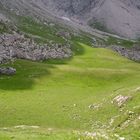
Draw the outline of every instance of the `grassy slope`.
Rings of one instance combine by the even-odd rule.
[[[106,45],[117,45],[125,47],[130,47],[128,48],[133,47],[133,45],[140,43],[138,42],[140,41],[133,42],[128,40],[118,39],[117,39],[113,37],[109,37],[107,41],[106,40]]]
[[[73,41],[77,48],[77,52],[81,51],[70,60],[52,60],[42,63],[26,61],[27,60],[18,60],[13,64],[7,64],[17,68],[17,74],[12,77],[0,76],[0,127],[12,127],[18,125],[38,125],[42,128],[53,128],[55,133],[48,134],[49,132],[38,130],[37,132],[31,131],[18,131],[14,129],[2,130],[0,132],[0,139],[30,139],[61,139],[59,140],[68,139],[77,139],[77,136],[68,132],[72,130],[87,131],[92,131],[92,132],[100,130],[106,131],[115,128],[115,133],[117,133],[128,138],[137,139],[140,137],[140,133],[138,132],[140,120],[137,119],[140,114],[139,102],[140,100],[140,91],[135,91],[140,85],[140,65],[124,58],[109,50],[105,49],[94,49],[85,44],[81,43],[79,39]],[[129,95],[133,96],[133,99],[126,104],[121,113],[115,105],[111,104],[112,99],[118,94]],[[129,117],[125,111],[130,110],[135,112],[130,121],[128,129],[127,126],[123,131],[120,129],[123,124]],[[102,103],[100,110],[91,110],[88,106],[92,104],[99,104]],[[119,115],[111,127],[109,123],[112,117]],[[59,130],[62,132],[57,132],[55,129]],[[64,133],[61,129],[66,131]],[[129,133],[133,130],[133,133]]]
[[[19,30],[27,34],[28,35],[33,35],[39,38],[36,38],[36,41],[40,43],[48,43],[50,40],[58,43],[63,43],[66,41],[61,37],[57,36],[57,32],[62,28],[57,25],[52,26],[43,24],[38,22],[37,22],[31,18],[29,17],[17,17],[17,23],[18,23],[17,25]]]

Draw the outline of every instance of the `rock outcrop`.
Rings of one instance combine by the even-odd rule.
[[[16,73],[16,69],[11,67],[6,67],[8,68],[4,67],[2,68],[0,68],[0,75],[14,75]]]
[[[114,46],[116,45],[109,47],[123,56],[128,58],[132,60],[140,62],[140,47],[139,46],[135,46],[131,48],[128,48],[120,46]]]
[[[56,17],[70,22],[79,23],[85,25],[90,25],[103,31],[106,31],[117,34],[124,37],[132,38],[132,39],[140,37],[140,1],[138,0],[1,0],[0,5],[9,9],[10,9],[12,13],[13,11],[18,15],[24,15],[29,14],[33,16],[34,14],[38,17],[47,20],[49,16],[50,17],[54,17],[56,21]],[[2,17],[5,15],[0,15]]]
[[[127,96],[120,95],[116,96],[113,100],[112,103],[116,104],[118,107],[122,107],[126,102],[132,98],[131,96]]]
[[[55,43],[51,43],[49,46],[48,44],[40,45],[36,44],[33,40],[26,38],[22,35],[16,34],[2,34],[4,35],[0,35],[0,63],[3,63],[16,58],[21,59],[26,59],[36,61],[45,60],[47,59],[66,58],[70,57],[72,54],[72,50],[71,52],[70,45],[68,44],[64,45]]]

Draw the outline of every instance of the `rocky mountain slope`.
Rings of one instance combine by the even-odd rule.
[[[106,32],[117,34],[124,37],[135,39],[135,38],[139,38],[140,34],[140,1],[138,0],[125,0],[127,1],[121,0],[80,0],[76,1],[72,0],[37,0],[39,1],[33,0],[10,0],[4,1],[6,0],[1,0],[0,3],[3,6],[10,9],[12,11],[16,11],[17,14],[24,14],[26,15],[27,13],[31,15],[36,14],[36,16],[45,19],[52,18],[50,19],[56,20],[56,16],[57,17],[61,20],[62,19],[69,24],[72,24],[77,27],[77,23],[81,24],[78,26],[85,25],[83,26],[89,25],[93,27],[93,28],[97,28]],[[1,13],[0,17],[4,17]],[[91,30],[89,29],[87,28],[87,30]]]
[[[68,1],[66,0],[62,0],[58,2],[54,0],[50,2],[45,0],[41,2],[45,3],[48,9],[50,9],[50,6],[52,11],[55,11],[55,13],[59,13],[59,15],[63,16],[67,16],[74,20],[75,21],[81,22],[85,24],[90,22],[90,24],[100,24],[104,27],[98,29],[111,32],[113,33],[117,33],[119,35],[127,37],[134,38],[138,37],[140,33],[140,1],[136,0],[125,0],[127,1],[121,0],[85,0],[87,1],[82,0],[76,1],[72,0]],[[94,26],[98,28],[99,25]],[[104,29],[102,28],[106,28],[106,30]]]
[[[57,1],[42,0],[38,1],[32,0],[29,1],[25,0],[13,0],[9,1],[1,0],[0,3],[0,32],[9,32],[12,28],[19,32],[23,35],[27,35],[29,37],[23,39],[18,33],[18,37],[13,36],[14,40],[11,44],[5,45],[5,40],[11,41],[11,37],[7,33],[4,35],[0,35],[0,44],[1,42],[0,51],[1,49],[0,58],[0,64],[10,59],[15,58],[21,58],[33,60],[42,60],[52,58],[59,58],[70,57],[71,55],[70,47],[67,47],[74,41],[70,40],[74,37],[76,32],[76,35],[78,30],[90,33],[90,41],[93,47],[98,45],[99,43],[98,47],[104,47],[108,46],[113,45],[113,49],[118,52],[122,55],[133,60],[138,61],[140,60],[139,53],[140,51],[137,49],[124,49],[125,42],[128,46],[133,46],[133,43],[129,41],[129,42],[115,39],[115,43],[112,39],[109,40],[109,34],[101,32],[94,30],[86,24],[90,21],[90,25],[95,25],[94,20],[89,17],[92,17],[88,14],[93,12],[97,6],[101,11],[101,7],[108,1],[87,1],[86,3],[83,1]],[[35,43],[31,41],[26,41],[30,38],[36,39],[46,44],[42,47],[35,47],[38,46],[42,46]],[[134,2],[134,7],[138,7],[138,1]],[[96,19],[96,27],[99,23],[99,20]],[[124,4],[130,6],[130,3],[125,2]],[[63,28],[66,24],[68,28]],[[101,25],[102,29],[106,26]],[[106,42],[111,42],[111,43],[106,44]],[[20,48],[15,47],[18,45]],[[9,25],[5,25],[6,22]],[[101,40],[104,40],[103,43]],[[35,46],[33,49],[32,46]],[[117,31],[119,31],[119,27]],[[108,48],[112,48],[112,46]],[[115,44],[115,50],[114,48]]]
[[[33,0],[10,0],[4,1],[6,0],[1,0],[1,5],[2,5],[11,9],[9,10],[14,10],[18,13],[26,13],[31,14],[35,13],[40,17],[45,18],[47,17],[52,18],[56,20],[56,16],[63,19],[68,22],[80,23],[81,24],[87,25],[87,24],[92,26],[93,28],[97,28],[101,30],[117,34],[124,37],[133,38],[139,38],[140,34],[140,1],[138,0],[85,0],[80,0],[76,1],[72,0],[37,0],[39,1]]]
[[[70,45],[66,45],[51,43],[51,45],[46,44],[40,45],[36,44],[33,40],[25,38],[23,35],[15,34],[14,35],[8,34],[3,34],[5,35],[0,35],[0,64],[16,58],[21,59],[26,59],[34,61],[37,61],[49,59],[58,59],[67,58],[71,56],[72,54],[70,47]]]

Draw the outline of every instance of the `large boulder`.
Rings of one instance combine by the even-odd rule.
[[[11,67],[6,67],[8,68],[2,67],[4,68],[0,68],[0,75],[14,75],[16,73],[16,69]]]

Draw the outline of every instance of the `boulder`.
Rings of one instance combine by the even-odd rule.
[[[128,100],[132,98],[133,97],[127,96],[120,95],[116,96],[113,100],[112,103],[116,104],[118,107],[122,107]]]
[[[6,67],[8,68],[0,68],[0,75],[14,75],[16,73],[16,69],[15,69],[11,67]]]

